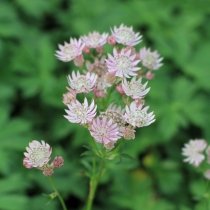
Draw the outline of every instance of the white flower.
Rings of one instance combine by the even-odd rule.
[[[126,111],[124,115],[124,120],[131,125],[135,127],[142,127],[147,126],[154,122],[155,121],[153,112],[152,112],[148,114],[147,111],[149,108],[149,106],[143,108],[143,104],[139,104],[141,105],[137,106],[134,100],[130,105],[130,107],[126,106]]]
[[[97,79],[97,75],[93,73],[89,73],[89,72],[85,75],[80,75],[79,70],[76,75],[74,71],[72,73],[72,77],[70,77],[70,75],[67,77],[69,86],[73,89],[78,93],[83,93],[81,92],[88,93],[93,89],[96,84]]]
[[[29,147],[26,147],[27,152],[24,152],[25,157],[23,160],[23,165],[27,168],[38,167],[42,167],[48,163],[50,159],[50,156],[52,152],[52,148],[46,143],[42,140],[41,143],[39,141],[35,140],[33,140],[33,141],[29,143]]]
[[[140,49],[140,53],[139,53],[141,61],[142,61],[142,65],[146,67],[150,70],[156,70],[160,68],[163,64],[160,62],[164,59],[161,57],[160,59],[159,55],[160,56],[157,51],[151,52],[150,49],[146,49],[146,47],[144,47]]]
[[[84,42],[87,47],[92,48],[97,48],[102,46],[106,43],[108,35],[108,33],[105,33],[101,34],[98,32],[94,31],[94,32],[88,34],[88,36],[82,36],[81,38],[83,42]]]
[[[130,28],[126,26],[123,25],[125,24],[121,24],[119,28],[118,28],[115,26],[113,30],[111,29],[112,34],[116,41],[116,42],[120,43],[124,45],[132,46],[137,45],[140,41],[141,43],[141,40],[142,36],[139,36],[139,33],[134,33],[133,29],[131,26]]]
[[[206,147],[207,145],[205,140],[201,139],[197,139],[193,140],[189,140],[191,141],[189,143],[184,145],[186,147],[182,148],[182,155],[187,156],[186,160],[185,158],[184,161],[184,162],[188,162],[196,167],[200,165],[200,163],[204,160],[205,156],[202,154],[201,153]]]
[[[116,76],[123,78],[123,77],[130,78],[130,76],[134,76],[138,75],[136,73],[140,68],[136,66],[138,64],[140,60],[135,60],[136,56],[137,55],[131,55],[131,49],[127,51],[124,50],[126,49],[122,49],[121,52],[118,53],[116,49],[114,48],[113,52],[113,56],[109,54],[108,55],[108,59],[105,60],[107,64],[108,70],[108,71]]]
[[[81,40],[79,39],[78,41],[75,39],[70,38],[70,43],[66,43],[65,41],[64,45],[65,46],[63,46],[59,44],[58,46],[59,46],[60,51],[56,51],[56,54],[55,54],[58,59],[63,61],[66,62],[70,61],[76,58],[76,57],[81,55],[82,53],[83,47],[84,49],[85,44],[82,44]]]
[[[77,123],[84,124],[88,123],[92,121],[96,114],[96,110],[97,106],[94,106],[94,102],[93,100],[89,107],[88,104],[88,102],[86,98],[84,99],[84,103],[82,104],[78,101],[77,100],[72,102],[72,103],[67,105],[69,109],[70,110],[65,110],[68,115],[63,116],[68,120],[73,123]]]
[[[136,81],[136,77],[133,77],[131,81],[129,83],[125,78],[122,83],[122,87],[124,91],[127,96],[131,96],[134,99],[142,98],[143,97],[149,92],[150,88],[148,88],[146,89],[147,82],[143,85],[141,84],[142,78],[140,78],[137,80]]]

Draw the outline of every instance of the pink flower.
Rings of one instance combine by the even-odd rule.
[[[90,48],[97,48],[103,46],[106,42],[108,35],[108,33],[98,34],[100,33],[95,31],[93,32],[88,34],[88,36],[82,36],[81,38],[83,42],[83,44],[84,42],[86,46]]]
[[[97,106],[94,106],[94,102],[93,100],[89,107],[88,104],[88,102],[86,98],[84,99],[84,103],[82,104],[78,101],[77,100],[68,105],[69,110],[65,110],[68,115],[63,116],[68,120],[73,123],[77,123],[84,124],[88,123],[92,121],[96,114],[96,110]]]
[[[136,56],[137,55],[132,55],[131,57],[131,50],[128,50],[126,53],[124,49],[123,48],[119,54],[115,48],[114,48],[113,52],[114,56],[108,54],[108,59],[105,60],[107,64],[108,70],[110,73],[114,74],[119,77],[124,78],[122,77],[130,78],[130,76],[134,76],[137,75],[136,73],[140,68],[136,66],[139,62],[141,60],[134,60]]]
[[[29,143],[29,147],[26,147],[27,152],[24,152],[25,157],[23,160],[23,165],[27,168],[38,167],[42,167],[46,165],[49,162],[51,153],[52,153],[52,148],[46,143],[42,140],[41,143],[39,141],[35,140],[33,140],[33,141]]]
[[[81,92],[88,93],[93,89],[96,84],[97,79],[97,75],[93,73],[89,73],[89,72],[85,75],[80,75],[79,71],[78,70],[76,75],[74,71],[72,73],[72,77],[70,77],[70,75],[67,77],[69,86],[73,89],[78,93],[83,93]]]
[[[75,39],[70,38],[70,43],[66,43],[65,41],[64,45],[65,46],[63,46],[59,44],[58,46],[59,46],[60,51],[56,51],[56,54],[55,54],[58,59],[63,61],[66,62],[70,61],[76,58],[76,57],[81,55],[82,53],[83,47],[84,49],[85,44],[82,44],[81,40],[79,39],[78,41]]]
[[[57,168],[61,168],[59,167],[63,166],[64,162],[64,159],[60,156],[56,156],[53,161],[53,166]]]
[[[142,98],[143,97],[149,92],[150,88],[147,88],[146,90],[146,86],[148,82],[146,82],[143,86],[141,83],[142,79],[141,77],[137,80],[136,81],[136,77],[133,77],[129,83],[125,78],[122,83],[122,87],[126,95],[132,97],[134,99]]]
[[[137,45],[140,41],[141,43],[141,40],[142,36],[139,36],[139,33],[134,33],[133,29],[131,26],[130,28],[126,26],[123,25],[125,24],[121,24],[119,28],[118,28],[115,26],[113,30],[111,29],[112,34],[114,37],[116,41],[116,42],[120,43],[124,45],[132,46]]]
[[[201,139],[197,139],[193,140],[190,140],[189,143],[184,145],[184,148],[182,148],[182,155],[187,156],[186,160],[185,158],[184,161],[184,162],[188,162],[196,167],[200,165],[203,160],[204,160],[205,156],[202,154],[200,153],[206,148],[207,144],[205,140]]]
[[[158,53],[157,51],[151,52],[150,49],[146,49],[146,47],[144,47],[140,49],[140,58],[142,62],[142,65],[146,67],[151,70],[156,70],[160,68],[163,64],[160,62],[164,59],[162,57],[160,58]]]
[[[135,127],[142,127],[147,126],[154,122],[155,121],[153,112],[152,112],[148,114],[147,113],[148,108],[149,110],[149,106],[143,108],[143,104],[140,104],[138,107],[135,102],[134,100],[130,105],[130,107],[126,106],[126,111],[124,115],[124,120],[131,125]]]
[[[112,119],[108,120],[106,117],[102,117],[102,119],[101,119],[98,117],[93,120],[91,125],[90,126],[90,133],[96,141],[101,143],[105,145],[106,145],[111,142],[115,142],[119,139],[121,138],[118,125],[115,122],[114,124]]]

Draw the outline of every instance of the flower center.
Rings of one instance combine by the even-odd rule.
[[[132,41],[134,37],[134,36],[131,32],[126,29],[119,29],[118,32],[118,34],[123,42]]]
[[[123,56],[116,57],[116,64],[117,68],[123,70],[121,71],[126,71],[131,68],[131,62],[127,56],[121,55]]]
[[[147,56],[146,54],[145,62],[146,62],[148,66],[153,66],[155,64],[156,60],[156,59],[152,54],[148,54]]]
[[[93,34],[89,35],[88,40],[89,44],[92,45],[98,44],[100,40],[100,35],[99,34],[91,35]]]
[[[66,45],[68,46],[64,46],[63,52],[66,57],[71,57],[69,58],[76,57],[74,55],[76,54],[77,50],[76,46],[74,45]]]
[[[80,90],[81,88],[85,88],[90,86],[91,85],[91,81],[88,79],[83,75],[81,75],[81,76],[77,78],[74,82],[76,89]]]
[[[32,153],[31,154],[30,158],[33,162],[34,164],[38,164],[46,162],[48,159],[48,151],[45,149],[47,148],[41,147],[34,149]]]
[[[74,111],[78,118],[81,119],[86,119],[87,117],[87,111],[88,107],[84,108],[86,107],[80,106],[82,107],[75,108]]]
[[[144,86],[137,81],[133,81],[129,83],[128,82],[128,86],[130,90],[131,94],[135,94],[139,92],[141,92],[145,90]]]

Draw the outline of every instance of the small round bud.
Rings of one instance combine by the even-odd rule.
[[[97,53],[101,54],[104,50],[104,48],[102,47],[97,47],[96,50]]]
[[[67,93],[63,94],[63,102],[65,105],[72,104],[70,103],[76,100],[76,92],[73,90],[67,87],[66,87],[68,91]]]
[[[111,84],[111,85],[114,84],[116,80],[116,76],[115,75],[108,72],[107,72],[104,77],[105,78],[105,82]]]
[[[147,80],[148,79],[149,80],[153,79],[155,75],[150,71],[148,71],[145,76]]]
[[[52,175],[53,173],[54,175],[54,171],[53,168],[49,166],[50,167],[45,167],[43,170],[43,175],[47,177]]]
[[[108,44],[113,45],[117,44],[116,43],[116,41],[113,35],[110,35],[107,39]]]
[[[74,63],[76,67],[77,66],[79,67],[83,66],[84,62],[84,58],[82,54],[78,56],[74,59]]]
[[[106,89],[104,89],[100,90],[96,87],[95,86],[93,90],[95,97],[100,98],[101,98],[105,97],[106,93]]]
[[[63,166],[64,163],[64,159],[60,156],[56,157],[58,156],[56,156],[53,161],[53,163],[54,167],[59,168],[62,166]]]
[[[124,95],[125,93],[122,87],[122,84],[116,86],[116,89],[120,94]]]
[[[116,142],[110,142],[106,144],[104,144],[104,146],[105,148],[110,150],[114,148],[114,143]]]
[[[124,131],[123,132],[124,139],[129,140],[136,138],[135,137],[135,130],[134,129],[129,127],[125,127]]]
[[[90,52],[90,48],[86,46],[83,48],[83,52],[87,54],[91,53]]]

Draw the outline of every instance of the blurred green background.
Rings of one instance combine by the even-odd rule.
[[[66,201],[69,210],[78,210],[82,208],[88,192],[88,180],[83,174],[84,170],[84,160],[79,156],[85,149],[81,146],[89,142],[88,132],[78,125],[71,124],[63,117],[65,108],[62,102],[62,96],[67,85],[66,76],[75,68],[72,63],[64,63],[56,59],[54,55],[58,43],[62,44],[71,37],[79,37],[95,30],[101,32],[110,32],[110,27],[118,26],[122,23],[128,26],[134,26],[135,33],[139,31],[143,36],[143,41],[136,48],[147,46],[153,50],[157,49],[160,55],[164,57],[163,66],[156,73],[155,79],[149,82],[148,86],[151,90],[146,98],[146,104],[156,113],[156,122],[147,127],[139,129],[135,140],[126,142],[124,151],[134,157],[137,161],[125,160],[120,164],[110,163],[106,174],[103,178],[97,192],[93,210],[199,210],[206,209],[206,201],[201,198],[205,190],[205,180],[194,168],[183,162],[181,151],[183,144],[194,138],[203,138],[210,142],[210,94],[210,2],[189,0],[179,1],[163,1],[151,0],[147,1],[117,0],[110,1],[102,0],[29,0],[0,0],[0,210],[38,210],[45,209],[56,210],[61,209],[57,199],[46,206],[48,199],[41,194],[53,192],[48,179],[41,172],[35,169],[28,170],[22,166],[23,153],[25,148],[32,139],[45,140],[53,147],[53,157],[60,155],[65,158],[65,165],[56,171],[53,177],[56,185]]]

